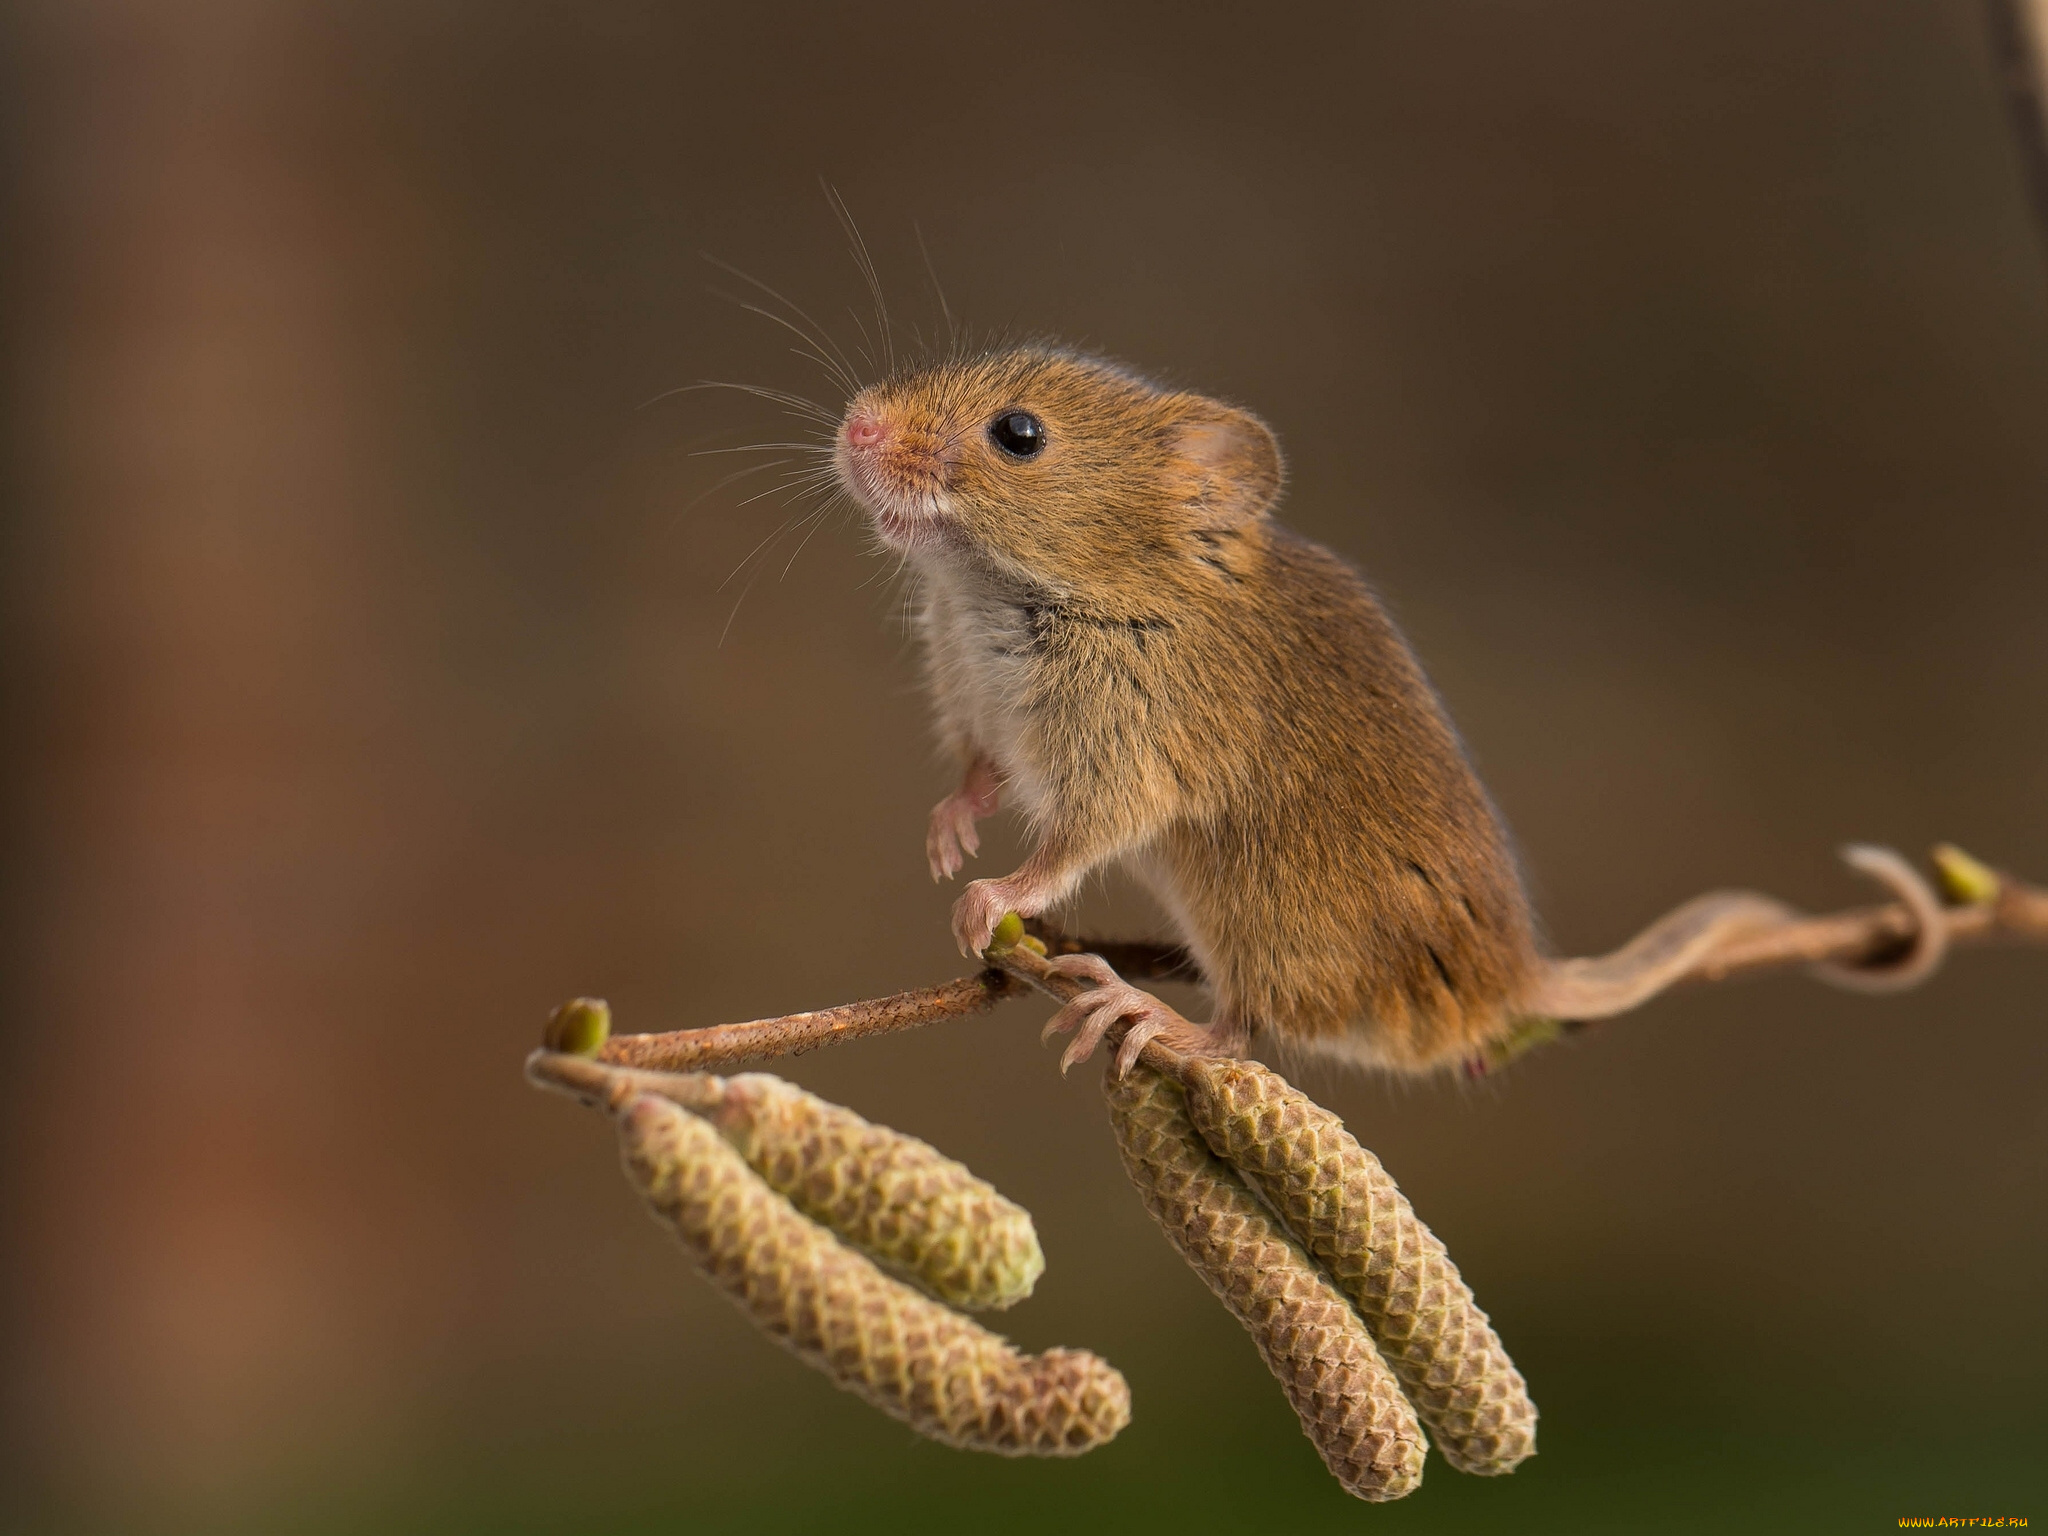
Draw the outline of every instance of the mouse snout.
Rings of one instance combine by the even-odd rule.
[[[872,449],[880,447],[890,435],[889,426],[874,414],[864,411],[853,414],[846,422],[844,432],[848,445],[857,449]]]
[[[841,485],[870,513],[885,545],[905,551],[925,546],[938,537],[941,523],[950,516],[947,494],[948,467],[939,425],[924,412],[896,404],[863,399],[852,404],[839,430],[836,466]]]

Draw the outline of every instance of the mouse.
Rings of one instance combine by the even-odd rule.
[[[1119,362],[1052,344],[1025,344],[908,364],[851,395],[830,447],[837,481],[918,584],[914,614],[938,736],[960,777],[928,817],[925,853],[933,879],[952,879],[980,849],[976,824],[1008,806],[1024,818],[1033,847],[1015,872],[968,882],[951,911],[961,952],[978,957],[1007,913],[1037,918],[1071,897],[1091,873],[1124,868],[1155,898],[1214,1000],[1214,1018],[1198,1023],[1126,982],[1094,954],[1061,955],[1054,965],[1088,985],[1046,1028],[1070,1036],[1061,1067],[1085,1061],[1113,1031],[1119,1074],[1152,1039],[1180,1053],[1244,1056],[1258,1040],[1291,1057],[1323,1057],[1410,1074],[1483,1060],[1531,1019],[1584,1020],[1626,1011],[1742,929],[1780,922],[1791,909],[1753,892],[1715,892],[1685,904],[1608,957],[1558,960],[1545,954],[1509,832],[1414,652],[1358,569],[1277,518],[1287,473],[1276,433],[1251,410],[1153,381]],[[1832,979],[1867,988],[1912,985],[1938,957],[1927,944],[1881,968],[1834,968]],[[1848,856],[1914,905],[1926,886],[1887,849],[1851,849]]]

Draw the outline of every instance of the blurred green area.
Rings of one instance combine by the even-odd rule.
[[[32,1530],[261,1533],[604,1533],[609,1536],[726,1529],[761,1533],[1106,1530],[1138,1532],[1505,1531],[1606,1533],[1886,1529],[1902,1514],[2027,1514],[2039,1505],[2038,1400],[2029,1386],[1934,1403],[1896,1375],[1849,1396],[1837,1385],[1788,1394],[1781,1374],[1763,1367],[1719,1372],[1702,1358],[1660,1363],[1591,1338],[1528,1337],[1517,1351],[1547,1385],[1541,1454],[1507,1479],[1464,1478],[1433,1458],[1420,1492],[1394,1505],[1364,1506],[1336,1489],[1243,1339],[1219,1311],[1177,1343],[1117,1357],[1135,1382],[1136,1420],[1112,1446],[1072,1462],[1007,1461],[947,1451],[785,1369],[782,1360],[711,1383],[679,1379],[671,1393],[614,1398],[603,1421],[563,1422],[563,1400],[519,1384],[520,1424],[503,1424],[501,1400],[483,1437],[472,1424],[414,1449],[409,1468],[368,1481],[278,1481],[233,1515],[217,1509],[201,1520],[34,1526]]]
[[[0,1097],[0,1528],[42,1536],[221,1532],[1043,1529],[1876,1530],[1907,1514],[2048,1514],[2039,1432],[2048,1361],[2048,957],[1973,951],[1910,996],[1853,998],[1789,978],[1677,995],[1474,1084],[1303,1077],[1383,1159],[1475,1285],[1542,1405],[1539,1457],[1497,1484],[1432,1468],[1412,1501],[1368,1510],[1336,1493],[1246,1341],[1166,1248],[1117,1172],[1095,1085],[1037,1047],[1041,1004],[794,1062],[792,1079],[957,1155],[1036,1214],[1051,1270],[1003,1327],[1027,1347],[1090,1346],[1130,1375],[1137,1419],[1116,1445],[1074,1464],[1004,1464],[925,1446],[756,1338],[685,1266],[626,1190],[602,1126],[518,1077],[554,1004],[601,994],[626,1030],[761,1017],[947,978],[960,967],[920,854],[926,809],[941,793],[893,580],[850,520],[752,497],[724,450],[786,437],[772,405],[669,391],[703,378],[820,388],[700,250],[759,274],[857,345],[867,300],[815,178],[843,189],[879,262],[898,327],[935,326],[919,235],[956,311],[982,330],[1049,331],[1260,410],[1289,453],[1287,519],[1361,563],[1412,634],[1515,829],[1557,947],[1597,951],[1700,889],[1749,884],[1818,909],[1863,899],[1834,846],[1938,841],[2048,879],[2048,281],[1973,4],[1444,0],[1218,14],[1124,6],[497,4],[50,4],[0,17],[6,138],[5,1012],[17,1063]],[[1142,933],[1159,919],[1117,882],[1086,894],[1082,923]],[[979,869],[1017,856],[1017,828],[994,824]]]

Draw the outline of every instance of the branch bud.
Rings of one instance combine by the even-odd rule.
[[[1989,905],[1997,900],[2003,883],[1997,872],[1954,844],[1942,843],[1932,849],[1931,856],[1943,894],[1952,902],[1966,906]]]
[[[595,1056],[610,1034],[610,1014],[608,1004],[602,999],[578,998],[562,1004],[551,1016],[544,1029],[543,1044],[546,1050],[576,1056]]]
[[[1026,937],[1022,918],[1013,911],[1005,914],[996,925],[984,954],[989,955],[1004,952],[1017,946]]]

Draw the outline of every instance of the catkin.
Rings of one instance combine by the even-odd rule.
[[[726,1080],[721,1105],[709,1115],[759,1174],[805,1214],[831,1228],[848,1243],[952,1305],[977,1309],[1003,1309],[1029,1296],[1046,1263],[1030,1215],[961,1165],[915,1137],[878,1125],[768,1074],[744,1074]]]
[[[617,1121],[626,1171],[707,1275],[766,1332],[839,1384],[928,1437],[958,1448],[1012,1455],[1071,1456],[1108,1442],[1130,1419],[1129,1387],[1113,1366],[1086,1351],[1055,1349],[1025,1357],[998,1336],[894,1279],[798,1211],[751,1169],[738,1150],[708,1122],[662,1098],[642,1095],[619,1107]]]
[[[1261,1206],[1243,1182],[1215,1156],[1189,1122],[1183,1087],[1141,1062],[1120,1081],[1108,1074],[1105,1087],[1124,1168],[1171,1242],[1252,1337],[1323,1460],[1347,1491],[1371,1502],[1398,1499],[1419,1486],[1427,1447],[1413,1411],[1355,1311],[1319,1267]]]
[[[746,1074],[727,1079],[705,1073],[671,1073],[580,1063],[545,1057],[556,1083],[564,1074],[584,1097],[616,1111],[642,1093],[656,1095],[683,1106],[717,1126],[772,1188],[872,1259],[950,1305],[975,1309],[1005,1308],[1028,1296],[1046,1265],[1030,1214],[958,1163],[919,1139],[870,1122],[769,1074]]]
[[[1211,1150],[1239,1170],[1353,1302],[1447,1462],[1460,1471],[1483,1475],[1505,1474],[1534,1452],[1537,1411],[1519,1374],[1440,1242],[1420,1220],[1377,1160],[1346,1131],[1340,1119],[1258,1063],[1192,1057],[1179,1070],[1190,1118]]]

